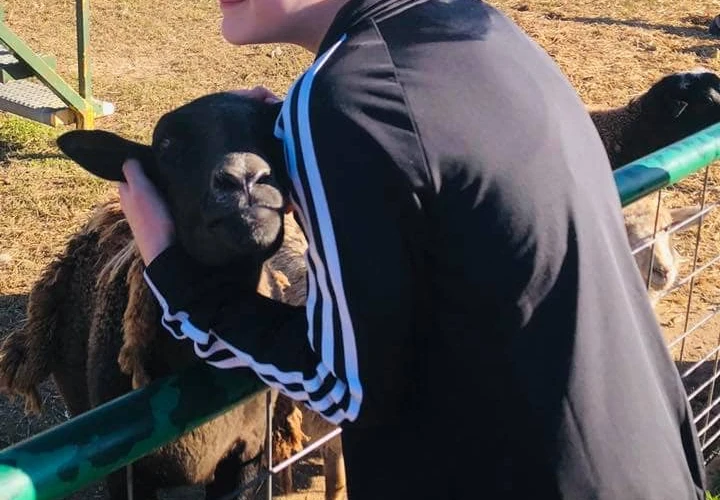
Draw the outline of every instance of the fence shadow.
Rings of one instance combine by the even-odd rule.
[[[707,24],[690,27],[684,26],[677,26],[666,24],[662,24],[652,23],[640,20],[632,20],[616,19],[608,17],[588,17],[578,16],[572,17],[558,16],[560,20],[580,23],[593,25],[624,26],[639,28],[656,31],[660,31],[668,34],[690,38],[712,39],[707,30]],[[708,18],[708,24],[711,18]]]
[[[719,43],[709,44],[703,44],[686,47],[679,51],[683,53],[693,54],[700,58],[704,59],[708,59],[715,58],[720,48],[720,41]]]
[[[64,154],[58,153],[46,152],[48,153],[37,153],[17,154],[13,154],[9,157],[15,160],[19,161],[32,160],[60,159],[68,159]]]

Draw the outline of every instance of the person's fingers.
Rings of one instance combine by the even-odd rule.
[[[264,100],[273,95],[270,91],[264,87],[260,86],[257,86],[249,90],[248,95],[253,98],[260,100]]]
[[[260,99],[267,103],[272,104],[276,103],[282,100],[276,96],[273,92],[268,89],[264,87],[256,87],[255,90]]]
[[[145,186],[150,183],[145,174],[139,161],[130,157],[123,163],[122,170],[124,176],[128,184],[132,186]]]
[[[122,165],[122,170],[127,182],[117,182],[120,206],[132,231],[135,243],[146,265],[150,262],[174,241],[175,228],[169,209],[152,182],[148,179],[137,160],[129,159]]]
[[[122,201],[122,198],[128,194],[129,187],[127,183],[125,182],[117,182],[115,183]]]
[[[279,98],[268,89],[262,86],[257,86],[251,89],[243,89],[231,90],[230,92],[235,94],[244,96],[263,101],[270,104],[273,104],[281,101],[281,99]]]
[[[257,86],[251,89],[237,89],[231,90],[228,92],[235,94],[256,99],[264,99],[265,95],[264,88],[260,86]]]

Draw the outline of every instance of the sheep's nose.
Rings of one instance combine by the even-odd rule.
[[[665,266],[655,266],[653,269],[653,282],[659,286],[664,287],[674,285],[677,277],[673,272],[672,268]]]
[[[663,267],[655,267],[653,270],[653,274],[658,278],[661,280],[666,281],[669,275],[669,270]]]
[[[254,185],[266,177],[270,175],[270,168],[264,161],[255,155],[236,153],[226,155],[214,176],[213,183],[213,187],[221,193],[244,191],[248,196]]]

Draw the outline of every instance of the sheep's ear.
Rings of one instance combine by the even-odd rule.
[[[678,224],[696,215],[701,211],[701,207],[697,205],[685,207],[672,209],[669,210],[671,218],[673,224]],[[698,225],[703,217],[697,217],[677,231],[679,233],[686,231]]]
[[[150,146],[145,145],[125,139],[111,132],[96,130],[75,130],[63,134],[57,138],[57,145],[65,154],[86,170],[104,179],[112,181],[125,181],[122,171],[122,165],[127,158],[134,158],[140,161],[146,171],[155,162]]]

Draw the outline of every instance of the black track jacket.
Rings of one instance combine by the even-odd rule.
[[[687,398],[662,337],[627,242],[617,192],[604,148],[582,102],[551,58],[497,10],[477,0],[350,0],[331,25],[314,64],[295,82],[286,99],[275,131],[285,148],[292,200],[309,242],[307,308],[294,308],[257,297],[237,296],[222,286],[212,293],[205,274],[175,246],[165,251],[146,269],[146,278],[164,309],[163,324],[178,338],[190,338],[199,357],[220,368],[250,367],[269,385],[321,412],[328,420],[350,428],[420,422],[439,461],[463,453],[469,498],[490,498],[691,500],[704,498],[702,464]]]

